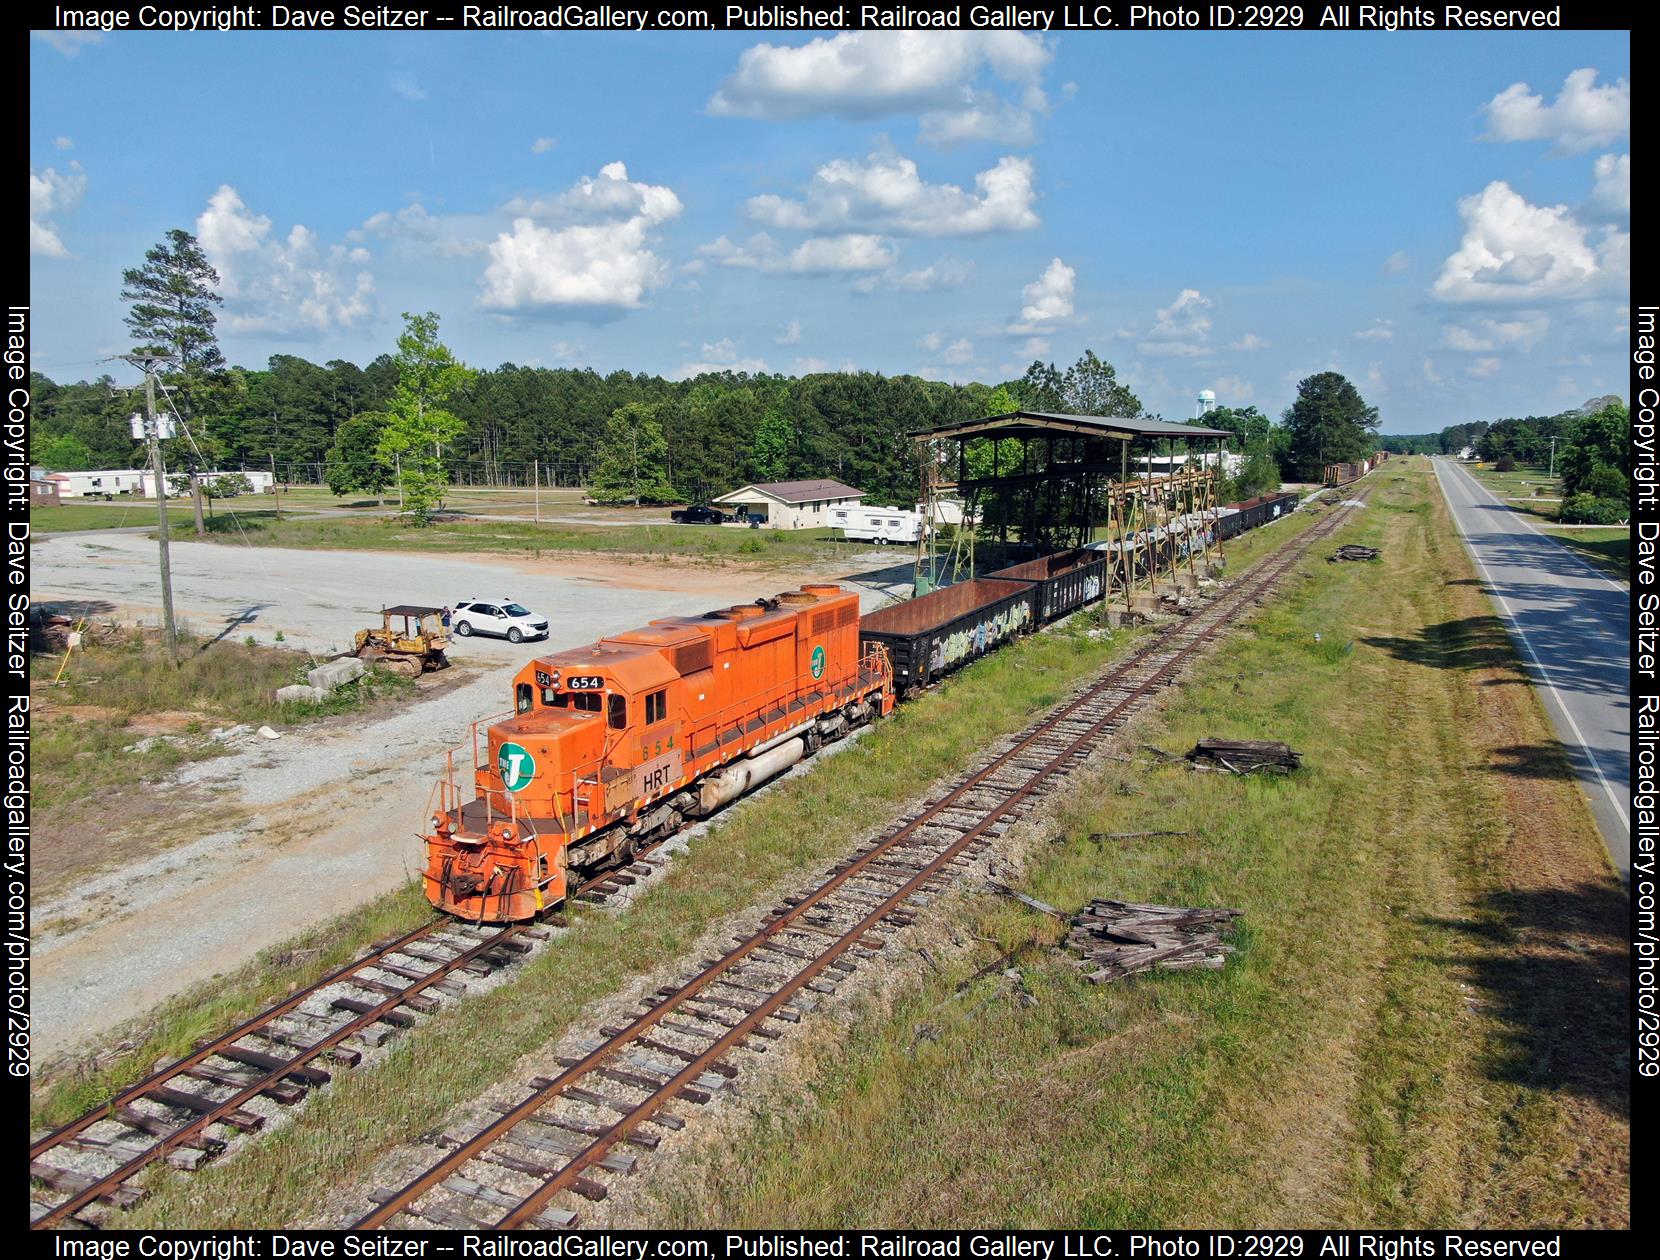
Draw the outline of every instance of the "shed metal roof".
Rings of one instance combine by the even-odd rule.
[[[960,439],[996,433],[1000,437],[1039,437],[1059,434],[1108,438],[1126,441],[1139,437],[1232,437],[1230,431],[1135,417],[1113,417],[1036,412],[1022,410],[977,420],[944,425],[913,431],[910,436]]]

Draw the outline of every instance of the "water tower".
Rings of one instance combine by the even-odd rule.
[[[1216,407],[1216,395],[1212,390],[1204,389],[1197,395],[1195,418],[1199,418],[1203,416],[1210,410]]]

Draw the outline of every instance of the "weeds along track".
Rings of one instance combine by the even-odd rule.
[[[818,882],[767,913],[758,928],[675,984],[664,985],[626,1025],[603,1028],[551,1078],[535,1077],[522,1101],[492,1104],[496,1115],[467,1136],[443,1134],[448,1153],[399,1189],[373,1191],[374,1207],[354,1224],[361,1229],[422,1224],[448,1228],[569,1228],[579,1224],[576,1199],[605,1199],[610,1176],[629,1174],[666,1132],[682,1129],[687,1121],[669,1109],[671,1103],[705,1104],[738,1075],[737,1051],[764,1052],[814,995],[830,993],[915,918],[916,911],[1063,782],[1227,627],[1271,591],[1299,559],[1347,520],[1353,509],[1342,506],[1248,571],[1232,587],[1107,671],[1025,730],[1007,740],[981,765],[927,797],[921,808],[861,847]]]
[[[334,1070],[357,1065],[365,1052],[439,1007],[443,999],[464,997],[468,978],[503,974],[551,934],[543,927],[518,925],[501,930],[436,919],[372,948],[369,952],[118,1093],[107,1104],[30,1143],[30,1214],[33,1227],[100,1223],[91,1217],[111,1207],[128,1208],[143,1200],[144,1190],[126,1183],[157,1160],[191,1172],[239,1137],[263,1129],[270,1107],[246,1105],[260,1098],[285,1108],[301,1102],[312,1088],[328,1083]],[[593,904],[652,872],[654,859],[647,851],[634,864],[587,881],[573,895]]]

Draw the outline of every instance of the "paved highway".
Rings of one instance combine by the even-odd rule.
[[[1625,880],[1630,875],[1630,674],[1629,589],[1606,576],[1529,522],[1526,514],[1504,503],[1454,461],[1438,458],[1433,463],[1444,494],[1491,599],[1517,647],[1583,787],[1615,865]]]

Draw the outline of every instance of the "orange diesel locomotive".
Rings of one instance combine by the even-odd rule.
[[[810,584],[777,597],[687,618],[671,618],[532,661],[513,680],[514,713],[473,723],[474,800],[463,801],[453,765],[435,789],[424,879],[427,896],[440,910],[465,919],[496,922],[526,920],[565,897],[570,882],[582,873],[630,860],[638,847],[728,803],[854,728],[892,710],[892,668],[879,648],[861,657],[859,597],[834,585]]]

